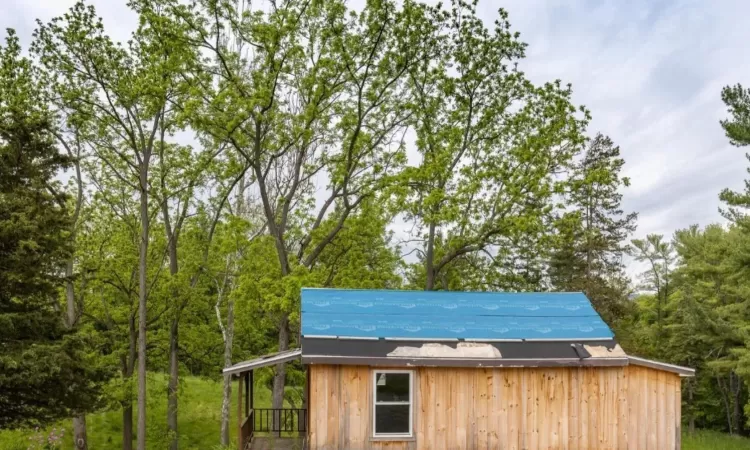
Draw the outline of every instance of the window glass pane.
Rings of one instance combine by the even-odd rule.
[[[375,434],[409,434],[409,415],[410,405],[375,405]]]
[[[406,373],[376,373],[376,393],[378,402],[407,402],[410,400],[409,391],[409,384],[410,374]]]

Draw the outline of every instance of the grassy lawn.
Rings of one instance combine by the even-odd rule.
[[[189,450],[219,450],[220,417],[222,392],[221,382],[193,377],[184,377],[181,381],[178,427],[180,431],[180,449]],[[166,421],[166,379],[159,375],[154,375],[149,378],[148,427],[148,448],[157,450],[167,448]],[[117,409],[87,416],[89,448],[93,450],[115,449],[122,448],[122,413]],[[34,430],[0,430],[0,450],[28,450]],[[233,388],[230,424],[231,439],[236,442],[237,426],[236,381]],[[256,386],[255,393],[255,406],[260,407],[270,407],[270,390]],[[70,450],[74,449],[71,434],[72,429],[70,421],[65,421],[55,426],[58,431],[61,427],[66,431],[62,449]],[[45,438],[52,429],[43,430]],[[236,443],[231,448],[236,449]]]
[[[221,383],[212,380],[190,377],[185,377],[181,386],[179,423],[180,435],[180,449],[185,450],[220,450],[219,439],[221,396]],[[154,374],[149,381],[150,400],[148,407],[149,419],[148,448],[156,450],[166,448],[166,381],[164,377]],[[117,449],[122,447],[121,430],[121,411],[108,411],[87,416],[90,450]],[[750,439],[735,437],[718,432],[698,430],[694,436],[683,434],[682,445],[683,450],[750,450]],[[0,450],[28,450],[33,430],[0,430]],[[255,405],[261,407],[270,407],[270,393],[267,389],[256,386]],[[56,429],[65,428],[64,450],[73,450],[70,421],[56,425]],[[231,410],[231,438],[236,441],[236,412],[235,395],[233,395],[233,404]],[[52,431],[51,427],[43,432]],[[237,448],[235,443],[231,448]]]
[[[690,436],[686,433],[683,434],[682,445],[682,450],[750,450],[750,439],[730,435],[718,432],[706,430],[697,430],[694,436]]]

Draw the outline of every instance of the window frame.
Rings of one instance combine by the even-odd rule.
[[[372,379],[372,438],[385,438],[404,439],[413,438],[414,408],[414,371],[402,369],[372,369]],[[409,407],[409,420],[408,433],[377,433],[376,428],[377,405],[408,405]],[[409,378],[409,402],[377,402],[377,378],[379,374],[408,374]]]

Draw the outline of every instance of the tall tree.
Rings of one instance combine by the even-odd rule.
[[[139,203],[139,226],[140,232],[138,280],[138,408],[137,441],[139,450],[146,450],[146,364],[148,309],[148,259],[151,230],[150,198],[152,185],[151,167],[158,154],[158,138],[173,112],[172,102],[179,97],[183,72],[189,69],[195,52],[183,40],[175,39],[176,27],[161,14],[163,7],[160,2],[136,1],[128,4],[140,14],[140,23],[126,47],[111,41],[93,7],[78,2],[66,15],[54,19],[48,24],[39,23],[33,47],[47,73],[49,83],[60,108],[71,111],[77,123],[83,124],[94,155],[101,161],[102,169],[130,190],[129,196]]]
[[[750,145],[750,89],[745,88],[740,84],[733,86],[728,86],[722,89],[721,98],[727,107],[730,117],[720,122],[731,144],[738,147],[744,147]],[[750,206],[750,180],[745,180],[745,191],[740,193],[726,188],[721,192],[720,197],[729,207],[723,214],[733,221],[740,221],[746,218],[746,211]],[[745,157],[750,161],[750,154],[745,153]]]
[[[469,253],[492,261],[486,267],[508,265],[518,252],[511,247],[516,243],[530,244],[524,240],[530,235],[545,236],[546,217],[553,209],[552,195],[558,189],[555,174],[567,166],[583,142],[582,131],[589,115],[582,109],[579,116],[570,101],[571,89],[556,82],[535,86],[517,68],[517,64],[524,56],[525,46],[511,30],[506,11],[500,10],[493,30],[488,29],[476,12],[476,1],[455,0],[449,13],[438,20],[439,37],[429,43],[430,56],[409,70],[412,119],[417,136],[416,147],[421,157],[420,165],[405,172],[410,190],[406,207],[407,219],[414,224],[420,242],[425,275],[424,290],[435,289],[443,271]]]
[[[636,213],[625,214],[621,208],[622,188],[629,186],[629,179],[620,174],[625,161],[620,156],[619,148],[608,137],[598,134],[589,144],[583,158],[575,164],[569,182],[569,191],[566,199],[567,211],[558,223],[559,240],[551,258],[549,271],[553,287],[558,290],[583,291],[592,301],[597,311],[610,321],[623,315],[623,308],[629,292],[621,290],[626,286],[623,259],[627,249],[626,240],[635,229]]]
[[[72,163],[74,169],[72,178],[73,190],[71,227],[69,238],[72,246],[76,248],[76,241],[81,222],[82,211],[85,198],[81,159],[84,153],[79,133],[75,127],[67,127],[63,124],[57,124],[62,126],[55,134],[56,140],[65,150]],[[75,272],[77,264],[76,252],[73,252],[65,264],[65,275],[66,279],[65,292],[66,305],[65,322],[69,329],[76,327],[82,315],[83,301],[83,288],[86,283],[86,274]],[[73,439],[76,450],[88,450],[88,443],[86,421],[85,415],[80,415],[73,418]],[[76,290],[76,278],[79,282],[79,286]]]
[[[674,246],[669,242],[665,242],[662,235],[650,234],[644,239],[632,239],[631,253],[637,261],[647,263],[647,268],[641,275],[643,288],[653,291],[656,296],[657,330],[657,344],[663,332],[663,309],[671,293],[670,286],[675,261]]]
[[[202,2],[203,18],[192,20],[186,13],[184,17],[194,31],[196,43],[214,55],[212,71],[217,76],[213,83],[200,87],[206,94],[204,109],[194,126],[221,142],[225,142],[246,161],[252,176],[253,189],[258,193],[268,234],[275,248],[277,284],[265,301],[268,314],[274,318],[278,332],[278,350],[286,350],[293,338],[299,294],[292,286],[298,286],[345,226],[347,220],[367,198],[382,199],[396,167],[405,160],[401,140],[409,113],[405,106],[405,74],[421,57],[425,7],[407,1],[400,9],[391,1],[368,2],[361,13],[348,15],[342,1],[316,3],[302,0],[286,0],[270,4],[268,11],[243,11],[226,2]],[[273,391],[273,407],[282,407],[286,369],[281,364],[276,369]],[[316,191],[319,179],[325,180],[325,192]],[[316,195],[325,200],[316,203]]]
[[[71,217],[67,209],[69,199],[64,195],[54,177],[71,164],[71,158],[59,152],[55,144],[53,118],[46,106],[29,60],[21,56],[21,49],[14,31],[9,30],[5,46],[0,47],[0,348],[0,427],[47,422],[74,414],[83,413],[96,405],[99,394],[96,371],[90,367],[81,342],[71,331],[60,314],[59,295],[65,284],[64,268],[72,253],[70,237]]]

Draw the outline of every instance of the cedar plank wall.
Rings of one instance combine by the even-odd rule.
[[[309,450],[382,450],[497,449],[520,450],[553,449],[621,449],[656,450],[680,448],[681,391],[679,375],[638,366],[586,368],[519,368],[511,369],[414,367],[415,439],[408,441],[373,441],[370,437],[372,433],[372,368],[365,366],[310,365],[310,411]]]

